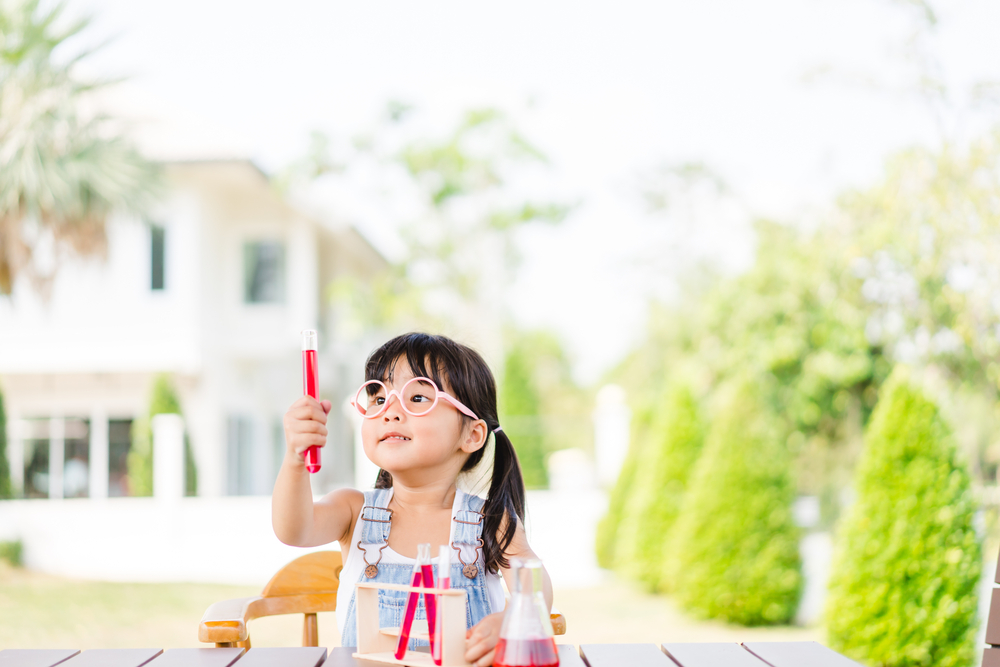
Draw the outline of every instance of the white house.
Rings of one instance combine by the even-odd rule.
[[[26,498],[102,497],[125,495],[125,463],[131,422],[148,411],[151,384],[158,373],[169,373],[180,396],[187,432],[198,470],[198,496],[269,495],[284,448],[280,417],[301,392],[300,330],[311,328],[320,331],[320,393],[338,403],[360,382],[365,349],[338,339],[335,314],[324,295],[325,287],[340,276],[370,277],[387,266],[384,258],[354,227],[322,220],[296,209],[276,193],[265,175],[247,160],[171,162],[164,165],[168,189],[159,208],[147,219],[118,216],[109,221],[107,260],[73,260],[59,270],[49,301],[44,301],[22,280],[10,298],[0,298],[0,383],[7,409],[8,453],[16,495]],[[314,477],[314,491],[319,492],[354,480],[352,431],[341,412],[335,409],[322,471]]]
[[[7,410],[8,452],[17,499],[0,501],[0,540],[21,540],[26,567],[63,576],[120,581],[196,581],[261,585],[282,565],[303,552],[278,542],[270,525],[270,492],[283,449],[282,414],[301,393],[300,331],[311,327],[320,331],[320,393],[335,403],[321,472],[311,477],[316,495],[343,484],[371,485],[376,468],[356,451],[356,433],[342,407],[363,378],[363,359],[380,340],[352,340],[324,295],[325,287],[342,275],[365,279],[386,267],[386,260],[355,229],[303,212],[276,195],[265,176],[247,160],[166,163],[169,190],[160,208],[145,220],[117,217],[109,222],[107,260],[70,261],[60,268],[48,303],[21,282],[10,298],[0,297],[0,385]],[[198,497],[180,498],[178,489],[162,495],[156,488],[161,439],[154,454],[154,498],[123,497],[131,421],[147,413],[153,378],[169,372],[181,399],[184,424],[198,467]],[[558,583],[591,584],[600,577],[591,550],[594,526],[605,509],[600,491],[573,488],[567,496],[556,491],[529,492],[528,528],[534,549],[552,565]],[[566,522],[566,506],[576,507],[572,528]],[[170,450],[180,452],[177,435]]]

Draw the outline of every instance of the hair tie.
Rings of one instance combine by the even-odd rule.
[[[494,430],[493,428],[493,433],[496,433],[502,431],[502,429],[500,425],[498,425]]]

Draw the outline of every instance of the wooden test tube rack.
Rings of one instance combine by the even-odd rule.
[[[466,628],[466,591],[462,589],[443,589],[414,587],[406,585],[371,583],[357,583],[356,588],[358,647],[354,657],[382,663],[415,667],[436,667],[430,654],[408,650],[401,660],[394,657],[398,641],[399,628],[379,628],[378,589],[431,594],[437,595],[437,604],[440,611],[441,631],[441,649],[442,667],[471,667],[464,659]],[[411,638],[421,636],[411,631]]]

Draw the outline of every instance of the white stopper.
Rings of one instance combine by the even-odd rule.
[[[302,331],[302,351],[311,350],[318,350],[317,341],[317,334],[316,330],[307,330]]]

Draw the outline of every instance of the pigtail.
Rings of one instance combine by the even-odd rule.
[[[377,489],[384,489],[391,488],[393,483],[392,477],[390,473],[380,468],[376,480],[374,488]]]
[[[513,539],[517,526],[518,519],[524,522],[525,489],[519,462],[513,446],[507,435],[501,430],[497,430],[494,435],[495,439],[493,472],[490,486],[483,510],[484,520],[482,535],[485,566],[488,571],[495,572],[500,568],[509,568],[509,562],[503,555]]]

